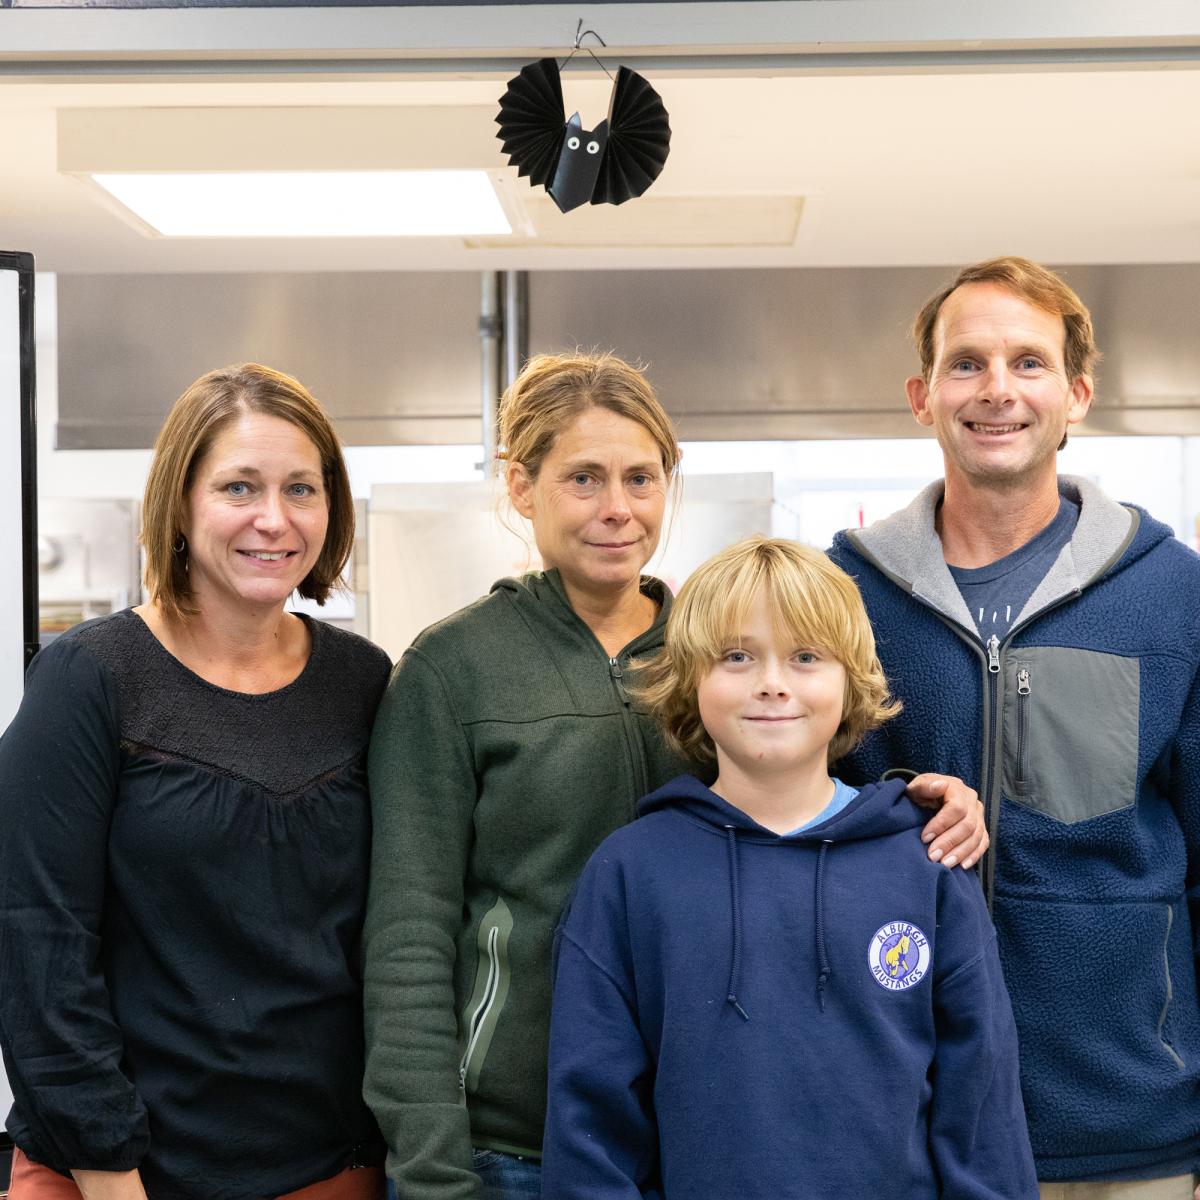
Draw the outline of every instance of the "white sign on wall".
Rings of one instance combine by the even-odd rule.
[[[0,589],[0,730],[8,725],[21,698],[24,661],[23,588],[13,585],[22,579],[22,538],[20,392],[21,360],[19,272],[0,268],[0,568],[10,584]]]

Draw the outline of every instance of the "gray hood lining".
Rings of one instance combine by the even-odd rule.
[[[905,508],[863,530],[847,530],[847,537],[859,552],[903,588],[977,637],[977,628],[944,559],[942,549],[935,527],[935,513],[944,493],[944,479],[930,484]],[[1084,477],[1058,476],[1059,493],[1080,505],[1080,515],[1074,533],[1017,618],[1013,627],[1066,596],[1080,591],[1098,578],[1127,547],[1138,527],[1138,513],[1109,499],[1096,484]]]

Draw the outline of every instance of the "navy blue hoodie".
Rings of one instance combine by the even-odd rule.
[[[1015,1028],[983,899],[975,876],[929,863],[918,833],[925,816],[905,798],[901,781],[867,786],[845,810],[799,835],[780,838],[685,774],[642,800],[639,821],[612,834],[591,857],[558,932],[543,1181],[544,1200],[752,1200],[790,1197],[1033,1200],[1038,1194],[1019,1091]]]

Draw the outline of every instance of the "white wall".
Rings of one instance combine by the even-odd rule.
[[[771,471],[775,476],[775,497],[792,523],[775,531],[824,548],[838,529],[870,523],[907,503],[923,486],[942,475],[942,454],[933,438],[796,442],[685,443],[684,473]],[[1059,457],[1059,471],[1091,478],[1115,499],[1137,503],[1174,528],[1177,537],[1196,548],[1200,518],[1200,438],[1162,437],[1089,437],[1076,434]]]

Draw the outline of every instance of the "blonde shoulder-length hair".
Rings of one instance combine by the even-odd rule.
[[[845,755],[869,732],[899,712],[902,705],[892,699],[875,650],[874,636],[860,595],[853,580],[819,551],[790,540],[753,536],[728,547],[699,567],[685,582],[668,619],[663,650],[641,663],[634,688],[639,699],[659,723],[671,748],[696,762],[712,761],[715,748],[701,721],[697,696],[699,685],[725,651],[736,645],[748,613],[759,597],[764,595],[779,627],[795,644],[824,649],[842,663],[847,675],[842,717],[827,754],[831,763]]]

